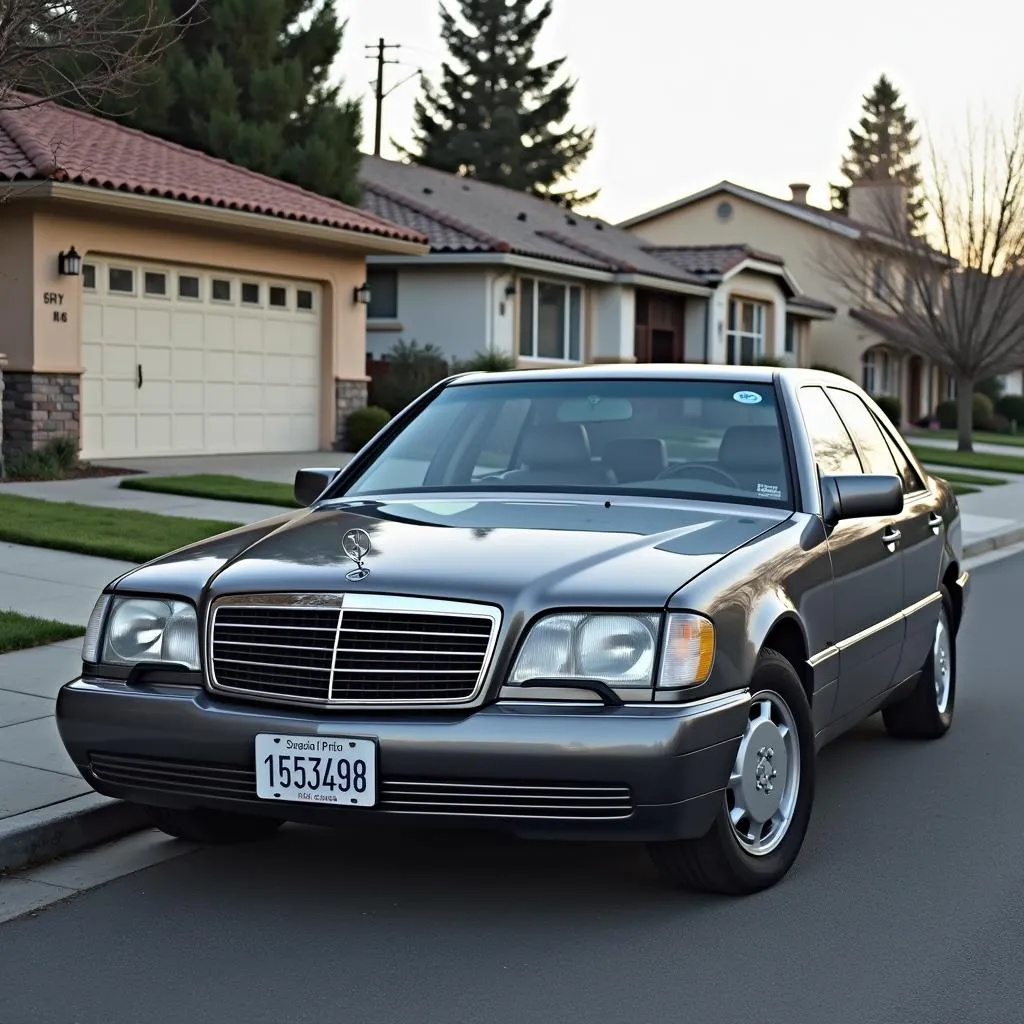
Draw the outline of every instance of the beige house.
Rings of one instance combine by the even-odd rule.
[[[384,254],[416,255],[427,250],[421,234],[360,210],[89,115],[45,104],[20,110],[0,110],[0,347],[5,355],[2,432],[4,449],[36,448],[63,434],[79,437],[83,459],[328,449],[342,444],[346,413],[365,404],[366,256]]]
[[[866,181],[851,186],[849,217],[809,205],[807,184],[793,184],[789,200],[773,197],[726,181],[667,205],[625,220],[620,226],[655,246],[744,244],[777,254],[805,289],[838,308],[838,315],[815,326],[809,362],[836,368],[863,385],[871,394],[899,396],[904,420],[910,422],[929,416],[938,402],[954,395],[954,383],[937,367],[918,356],[902,352],[869,326],[875,299],[870,290],[857,298],[835,280],[836,265],[851,258],[874,260],[874,288],[901,287],[899,242],[885,229],[888,196],[882,196],[884,187]]]
[[[431,246],[427,256],[378,255],[368,258],[370,292],[367,351],[377,361],[399,340],[433,344],[454,359],[467,359],[479,352],[501,353],[525,368],[597,362],[751,362],[767,358],[792,363],[804,361],[811,333],[836,314],[833,306],[808,296],[784,260],[746,245],[653,247],[625,230],[525,193],[428,168],[367,156],[362,165],[363,206],[366,211],[426,234]]]

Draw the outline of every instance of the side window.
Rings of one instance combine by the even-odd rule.
[[[892,456],[897,466],[897,470],[903,481],[903,490],[905,495],[917,493],[926,489],[925,484],[913,466],[888,434],[883,431],[885,440]]]
[[[866,463],[866,471],[875,474],[901,475],[882,430],[869,409],[857,395],[843,390],[829,388],[828,393],[836,407],[846,427],[855,440]]]
[[[816,386],[800,388],[800,402],[805,422],[813,447],[815,458],[823,475],[861,474],[863,470],[852,441],[835,409],[821,388]]]

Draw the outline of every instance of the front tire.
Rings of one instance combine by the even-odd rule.
[[[891,737],[912,739],[938,739],[949,730],[954,716],[956,693],[956,640],[952,625],[952,602],[948,591],[943,585],[940,589],[942,601],[931,650],[915,687],[908,696],[882,709],[883,724]]]
[[[650,843],[649,850],[654,863],[668,882],[686,889],[732,895],[747,895],[776,885],[790,870],[803,844],[813,804],[816,765],[813,723],[807,697],[793,666],[777,652],[766,648],[760,655],[751,680],[752,697],[748,721],[719,811],[709,832],[698,839]]]
[[[159,807],[147,807],[155,827],[172,837],[207,845],[227,845],[255,841],[271,837],[284,824],[281,820],[206,809],[191,809],[187,810]]]

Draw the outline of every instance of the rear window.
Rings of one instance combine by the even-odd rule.
[[[350,495],[461,490],[484,491],[568,491],[601,494],[628,493],[703,498],[792,507],[790,476],[774,389],[770,383],[638,380],[548,380],[452,385],[440,393],[389,445],[347,490]]]

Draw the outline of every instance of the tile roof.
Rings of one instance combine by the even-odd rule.
[[[752,260],[784,266],[784,261],[782,257],[757,250],[750,246],[742,244],[723,244],[717,245],[683,246],[646,246],[647,251],[679,268],[701,276],[719,277],[725,274],[746,260]]]
[[[433,253],[508,253],[612,273],[639,274],[674,282],[703,285],[703,279],[648,252],[640,238],[605,221],[563,209],[552,202],[514,190],[415,165],[368,156],[362,160],[363,209],[427,234]]]
[[[414,225],[389,223],[385,218],[144,133],[103,118],[48,103],[16,109],[0,109],[0,181],[48,180],[189,202],[399,240],[426,241]]]

